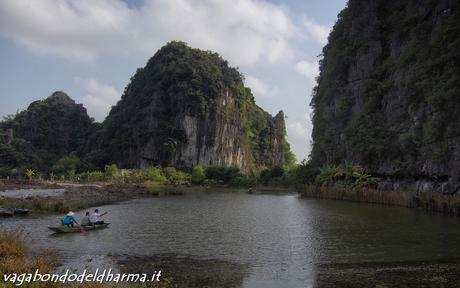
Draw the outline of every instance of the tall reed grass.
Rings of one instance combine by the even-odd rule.
[[[457,195],[444,195],[437,193],[418,193],[410,191],[382,191],[368,188],[356,189],[346,189],[342,187],[334,185],[328,185],[318,186],[307,184],[304,187],[303,196],[322,199],[329,199],[349,201],[388,205],[423,209],[427,211],[445,213],[453,215],[460,216],[460,197]]]
[[[28,250],[23,239],[27,236],[21,232],[15,232],[13,233],[0,234],[0,275],[15,273],[19,274],[24,273],[32,273],[38,269],[40,273],[51,273],[54,269],[56,263],[55,258],[48,253],[33,253]],[[56,288],[61,286],[54,283],[31,283],[29,284],[24,284],[20,287],[31,288]],[[0,287],[7,288],[18,287],[9,281],[5,283],[3,277],[0,280]]]

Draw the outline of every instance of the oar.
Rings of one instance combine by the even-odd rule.
[[[77,225],[80,229],[83,234],[86,234],[87,232],[81,225],[77,224]]]
[[[101,217],[109,213],[108,212],[108,211],[105,212],[100,214],[99,217]],[[100,219],[99,218],[99,220],[100,220]]]

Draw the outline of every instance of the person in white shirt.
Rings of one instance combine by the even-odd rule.
[[[90,215],[89,220],[92,226],[93,225],[99,225],[104,224],[104,221],[99,219],[99,217],[101,217],[106,214],[108,213],[106,212],[99,214],[99,210],[97,209],[95,209],[93,213]]]
[[[85,215],[81,221],[81,225],[84,226],[89,226],[91,223],[89,217],[90,219],[90,214],[88,210],[85,214]]]

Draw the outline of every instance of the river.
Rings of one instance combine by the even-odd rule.
[[[0,218],[2,229],[10,230],[21,227],[36,247],[56,251],[63,259],[63,267],[78,270],[85,268],[108,268],[147,272],[160,269],[188,287],[196,286],[221,287],[312,287],[338,280],[322,279],[320,275],[331,275],[339,271],[362,271],[372,266],[371,273],[389,265],[417,265],[422,262],[443,263],[460,259],[460,219],[443,215],[430,215],[422,211],[402,208],[323,200],[305,199],[294,193],[250,194],[235,190],[211,190],[188,192],[181,196],[145,198],[99,207],[101,211],[109,211],[106,220],[111,223],[109,229],[65,235],[53,235],[46,227],[58,224],[58,215],[31,215],[27,217]],[[78,220],[85,211],[77,211]]]

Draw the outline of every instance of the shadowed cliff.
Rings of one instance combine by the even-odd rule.
[[[340,14],[323,52],[324,57],[320,63],[320,74],[311,104],[314,110],[312,160],[320,165],[341,163],[348,161],[361,165],[370,172],[389,181],[381,183],[385,189],[435,190],[452,193],[458,190],[460,169],[460,120],[458,116],[460,89],[460,5],[458,1],[382,1],[349,0],[347,7]]]

